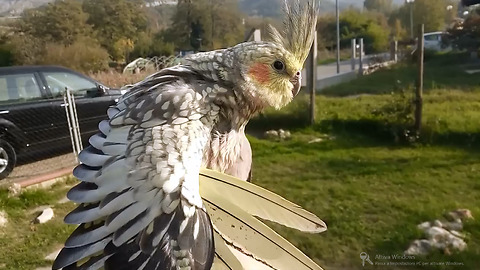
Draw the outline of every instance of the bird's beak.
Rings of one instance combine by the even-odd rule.
[[[292,92],[294,98],[298,93],[299,93],[301,85],[301,74],[302,73],[298,72],[290,79],[290,81],[293,85]]]

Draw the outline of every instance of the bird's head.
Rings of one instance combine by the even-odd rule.
[[[298,0],[291,3],[286,2],[285,9],[284,31],[281,33],[270,25],[270,33],[271,41],[267,42],[252,42],[240,44],[233,48],[237,59],[240,63],[240,72],[242,80],[242,88],[246,90],[254,101],[268,106],[272,106],[278,109],[284,106],[290,102],[300,90],[301,82],[301,71],[311,48],[315,32],[317,13],[314,2],[310,1],[305,5],[301,5]]]

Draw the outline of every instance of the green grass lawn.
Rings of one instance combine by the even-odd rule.
[[[440,71],[440,67],[425,70],[439,87],[429,88],[424,97],[424,112],[422,136],[416,143],[395,142],[388,116],[378,116],[375,112],[392,103],[392,94],[338,97],[362,93],[368,94],[389,93],[401,88],[393,83],[397,76],[403,76],[405,81],[414,81],[401,66],[383,71],[328,91],[328,95],[317,96],[317,124],[307,126],[307,96],[301,96],[281,112],[270,110],[253,120],[248,127],[254,155],[253,177],[254,182],[286,197],[318,215],[327,223],[328,229],[325,233],[314,235],[299,232],[274,225],[280,232],[326,269],[366,269],[375,267],[361,265],[360,252],[368,252],[370,256],[400,254],[407,249],[411,241],[422,236],[415,226],[420,223],[437,219],[447,212],[460,208],[469,208],[476,219],[467,222],[464,227],[468,248],[465,252],[446,255],[439,252],[414,259],[420,262],[456,262],[464,264],[456,269],[477,269],[480,250],[480,79],[461,73],[454,73],[455,65],[443,67],[449,71]],[[61,185],[45,191],[28,191],[19,198],[7,198],[6,192],[0,192],[0,209],[7,211],[11,222],[4,228],[0,228],[0,269],[30,269],[49,264],[42,259],[61,245],[73,228],[62,224],[63,216],[74,204],[56,204],[66,191]],[[44,204],[53,205],[56,216],[52,222],[40,225],[29,224],[35,216],[29,210]],[[292,139],[285,141],[270,141],[258,138],[264,130],[282,128],[292,130]],[[401,267],[385,267],[377,269],[453,269],[445,266]],[[326,138],[322,142],[308,143],[315,138]],[[451,55],[431,61],[441,63]]]
[[[391,144],[380,143],[370,138],[359,136],[337,136],[334,140],[311,144],[307,141],[322,134],[314,132],[303,133],[298,131],[289,142],[270,142],[251,138],[254,151],[254,182],[282,195],[312,211],[323,219],[328,225],[328,232],[317,235],[310,235],[287,230],[281,230],[286,236],[322,265],[339,267],[339,269],[361,269],[359,254],[364,251],[373,256],[377,254],[389,255],[402,253],[408,246],[411,241],[422,235],[416,228],[417,224],[439,218],[447,211],[462,208],[472,209],[474,216],[480,216],[480,184],[478,175],[480,168],[480,155],[464,149],[454,147],[438,146],[401,147]],[[469,251],[449,256],[438,254],[425,258],[418,258],[419,261],[455,261],[466,263],[464,269],[475,269],[480,253],[480,222],[474,221],[464,226],[469,235]],[[447,268],[423,268],[417,269],[449,269]]]
[[[8,197],[8,193],[5,189],[0,191],[0,210],[7,212],[8,224],[4,227],[0,227],[0,269],[19,270],[32,270],[38,267],[47,266],[51,266],[51,262],[45,261],[44,258],[62,246],[63,242],[73,230],[74,226],[68,226],[63,223],[63,217],[74,208],[74,204],[69,202],[64,204],[57,202],[64,197],[69,186],[62,182],[44,190],[28,190],[24,192],[18,197]],[[54,211],[54,218],[47,223],[43,224],[34,224],[33,221],[37,216],[36,207],[50,205]],[[73,184],[74,180],[68,180],[66,184]]]
[[[425,69],[424,88],[426,92],[438,89],[461,89],[466,90],[478,88],[480,84],[480,78],[479,73],[468,75],[464,69],[472,65],[478,65],[478,63],[472,63],[467,54],[459,53],[457,54],[448,54],[435,56],[431,56],[425,63]],[[349,82],[333,86],[322,90],[322,94],[329,96],[345,96],[357,94],[386,94],[403,89],[411,85],[415,85],[417,74],[416,66],[411,63],[403,63],[395,66],[388,69],[377,72],[369,76],[365,76],[358,79],[353,83]]]

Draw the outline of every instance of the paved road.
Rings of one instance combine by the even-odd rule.
[[[317,65],[317,81],[333,77],[337,75],[337,67],[336,62],[328,64],[322,65]],[[381,54],[371,55],[364,56],[364,66],[368,66],[371,62],[378,61],[375,59],[381,58],[386,61],[389,57],[389,53],[385,53]],[[340,62],[340,74],[351,72],[352,70],[351,59]],[[306,68],[302,72],[302,86],[306,86]],[[359,60],[357,57],[355,65],[355,70],[358,70],[359,66]]]
[[[317,66],[317,80],[319,80],[330,77],[335,76],[337,73],[337,67],[336,62],[328,64]],[[389,55],[390,54],[384,53],[383,54],[367,55],[364,58],[364,65],[369,65],[370,62],[374,62],[372,60],[380,57],[384,59],[388,59]],[[340,61],[340,73],[344,73],[352,71],[351,64],[351,60]],[[359,66],[359,59],[356,59],[355,70],[358,70]]]
[[[317,80],[319,80],[334,76],[337,74],[337,67],[336,62],[324,65],[318,65],[317,68]],[[340,73],[344,73],[352,71],[351,64],[351,60],[346,60],[348,61],[341,61],[340,64]],[[359,66],[358,62],[355,67],[357,71]]]

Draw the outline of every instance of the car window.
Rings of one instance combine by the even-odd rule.
[[[40,88],[35,78],[34,74],[14,74],[10,75],[0,75],[0,103],[4,104],[9,103],[19,102],[31,100],[42,99],[42,94]]]
[[[96,84],[90,81],[75,74],[70,73],[66,72],[44,72],[45,79],[50,88],[51,93],[55,97],[63,95],[65,88],[69,88],[76,96],[85,96],[88,90],[96,89],[97,88]]]
[[[425,35],[425,40],[430,41],[438,41],[439,39],[439,35],[435,34],[431,34],[433,35]]]

